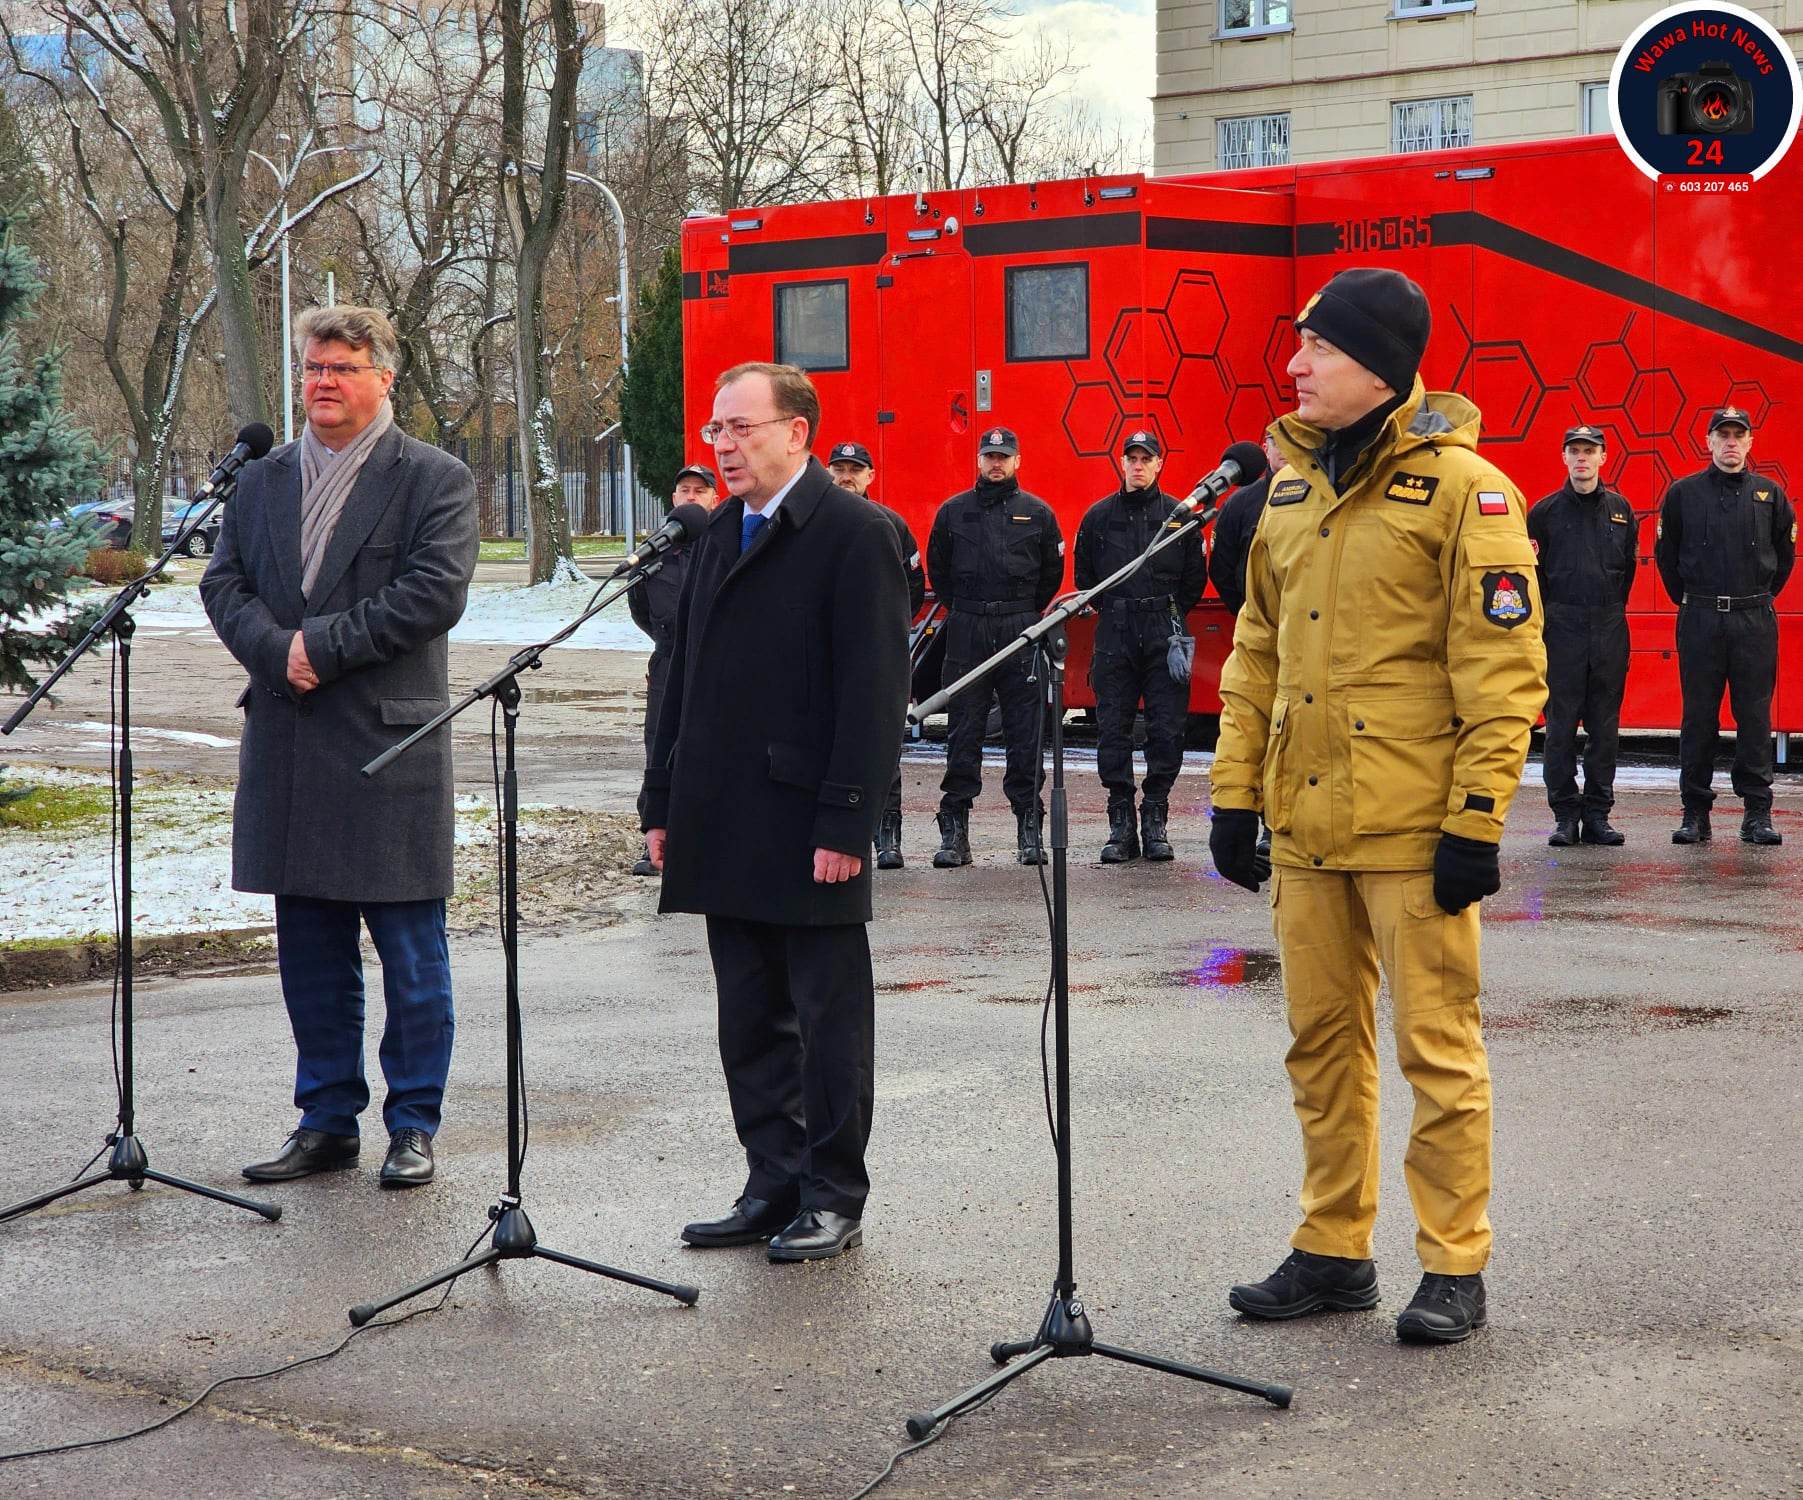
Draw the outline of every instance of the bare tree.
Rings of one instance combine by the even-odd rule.
[[[968,180],[979,145],[979,110],[987,90],[994,58],[1006,48],[1010,34],[1004,24],[1010,14],[989,0],[897,0],[888,22],[896,44],[910,60],[925,115],[921,144],[930,186],[941,188],[961,187]]]
[[[1043,28],[1035,31],[1030,48],[999,60],[971,96],[972,111],[985,136],[994,176],[1005,183],[1023,180],[1023,172],[1046,134],[1047,117],[1077,71],[1069,43],[1052,38]]]
[[[837,129],[843,152],[839,190],[881,196],[910,187],[905,171],[919,159],[919,143],[927,132],[910,54],[895,45],[897,17],[891,0],[836,0],[826,15],[824,29],[830,41]]]

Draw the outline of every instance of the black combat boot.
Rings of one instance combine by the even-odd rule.
[[[1554,832],[1548,837],[1548,845],[1552,847],[1570,847],[1578,845],[1581,841],[1579,822],[1577,815],[1565,814],[1556,814]]]
[[[935,868],[953,868],[967,865],[972,862],[968,834],[970,813],[966,810],[942,810],[936,817],[942,840],[941,846],[932,857]]]
[[[1584,844],[1615,847],[1625,844],[1625,835],[1613,827],[1606,812],[1584,814],[1581,821],[1581,837]]]
[[[903,868],[905,863],[902,851],[902,818],[900,812],[885,812],[879,826],[875,841],[877,869],[889,870]]]
[[[1757,811],[1749,810],[1744,817],[1740,835],[1742,842],[1762,846],[1775,846],[1782,844],[1782,836],[1773,825],[1770,812],[1765,810]]]
[[[1043,865],[1048,861],[1043,846],[1043,810],[1032,807],[1017,811],[1017,839],[1019,863],[1023,865]]]
[[[1711,828],[1709,811],[1705,809],[1685,809],[1680,827],[1672,833],[1672,843],[1680,845],[1693,845],[1711,842]]]
[[[1167,837],[1168,802],[1147,800],[1142,802],[1140,811],[1141,837],[1145,859],[1154,862],[1171,861],[1174,857],[1174,851]]]
[[[1108,805],[1109,835],[1100,852],[1100,861],[1105,864],[1123,863],[1138,859],[1141,851],[1135,824],[1132,796],[1111,797]]]

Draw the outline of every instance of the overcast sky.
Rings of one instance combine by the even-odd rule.
[[[1084,67],[1074,89],[1115,114],[1136,132],[1144,131],[1149,149],[1152,110],[1149,100],[1156,87],[1154,0],[1015,0],[1023,23],[1044,26],[1072,43],[1075,57]]]

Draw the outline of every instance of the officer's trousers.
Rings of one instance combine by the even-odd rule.
[[[1006,751],[1003,791],[1015,813],[1039,806],[1040,765],[1035,756],[1037,729],[1042,713],[1042,684],[1030,678],[1032,655],[1023,651],[1005,662],[986,679],[953,701],[948,710],[947,762],[942,781],[941,811],[967,811],[982,790],[982,748],[991,700],[999,701]],[[948,621],[942,681],[948,685],[979,664],[1038,617],[1030,610],[1015,615],[973,616],[955,610]]]
[[[1612,807],[1621,707],[1631,651],[1626,616],[1620,608],[1551,604],[1546,606],[1544,630],[1548,688],[1543,775],[1551,808],[1556,817],[1606,816]],[[1586,734],[1583,791],[1577,783],[1577,730],[1581,722]]]
[[[1280,867],[1273,872],[1271,899],[1293,1041],[1286,1059],[1304,1146],[1303,1219],[1292,1246],[1315,1254],[1362,1259],[1371,1256],[1379,1177],[1378,1073],[1375,1008],[1381,970],[1392,994],[1396,1055],[1416,1103],[1404,1170],[1418,1224],[1416,1249],[1425,1271],[1453,1275],[1477,1274],[1487,1263],[1492,1237],[1487,1208],[1491,1187],[1491,1087],[1479,1007],[1479,919],[1476,904],[1449,916],[1434,902],[1430,872],[1350,872]]]
[[[1713,801],[1713,764],[1719,745],[1719,712],[1725,686],[1736,725],[1736,742],[1732,773],[1732,788],[1744,801],[1746,813],[1771,813],[1774,754],[1771,736],[1771,707],[1777,668],[1778,636],[1775,612],[1769,603],[1760,608],[1722,612],[1703,606],[1680,606],[1676,631],[1683,705],[1680,735],[1680,791],[1685,811],[1708,811]]]
[[[1190,685],[1173,680],[1167,666],[1169,630],[1164,616],[1153,616],[1158,626],[1145,632],[1147,641],[1123,640],[1111,629],[1097,629],[1097,648],[1091,664],[1090,681],[1095,694],[1098,735],[1098,773],[1111,798],[1132,801],[1135,789],[1132,734],[1136,710],[1143,698],[1145,706],[1145,752],[1147,771],[1142,788],[1146,802],[1165,802],[1180,771]]]

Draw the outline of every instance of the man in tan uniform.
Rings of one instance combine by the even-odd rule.
[[[1301,347],[1289,365],[1300,408],[1270,429],[1285,456],[1249,553],[1244,605],[1223,677],[1210,849],[1223,876],[1256,891],[1264,872],[1256,853],[1260,812],[1273,832],[1271,900],[1293,1040],[1286,1059],[1304,1140],[1303,1216],[1289,1259],[1266,1281],[1232,1288],[1231,1306],[1262,1319],[1375,1306],[1378,1294],[1371,1240],[1379,1185],[1375,1003],[1381,969],[1394,1001],[1397,1058],[1416,1098],[1405,1172],[1418,1223],[1416,1248],[1426,1273],[1396,1329],[1405,1341],[1456,1342],[1486,1321],[1483,1271],[1490,1251],[1491,1088],[1479,1021],[1479,900],[1500,888],[1497,848],[1546,687],[1540,594],[1521,492],[1476,452],[1480,414],[1463,396],[1425,392],[1417,372],[1431,320],[1422,289],[1395,271],[1362,268],[1337,274],[1296,318]]]

